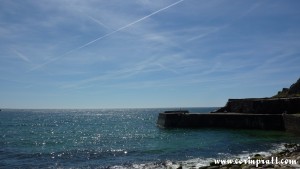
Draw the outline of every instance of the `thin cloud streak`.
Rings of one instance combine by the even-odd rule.
[[[218,27],[219,28],[215,28],[205,33],[198,35],[195,36],[187,40],[186,42],[190,42],[198,39],[201,39],[211,34],[218,32],[223,29],[227,28],[230,24],[226,24],[226,25]]]
[[[138,23],[148,18],[172,7],[186,0],[180,0],[156,11],[139,19],[124,26],[116,30],[99,37],[83,45],[73,49],[67,52],[59,57],[58,57],[51,59],[43,64],[37,66],[30,70],[29,72],[39,69],[55,61],[56,61],[69,54],[86,47],[98,41],[114,34],[121,31]]]
[[[194,64],[192,63],[185,63],[184,59],[179,57],[177,57],[176,62],[182,63],[180,64],[174,64],[167,58],[169,57],[163,58],[152,57],[150,58],[142,61],[136,64],[132,65],[123,65],[124,69],[121,69],[109,72],[82,80],[76,83],[62,85],[61,88],[69,89],[73,89],[84,86],[89,85],[96,82],[101,83],[106,83],[110,81],[116,80],[127,79],[137,75],[141,75],[145,73],[163,72],[161,71],[163,71],[178,75],[182,74],[181,70],[180,72],[180,65],[181,67],[183,63],[186,67],[190,67],[189,64]],[[169,63],[172,63],[169,65],[173,65],[173,67],[167,67],[164,65]],[[174,59],[173,62],[175,61]]]
[[[109,30],[114,30],[108,26],[97,19],[89,15],[85,14],[86,16],[98,24],[105,28]]]
[[[261,3],[256,3],[247,10],[240,15],[236,18],[224,25],[219,27],[213,28],[213,29],[208,31],[205,33],[198,35],[195,36],[187,40],[186,42],[190,42],[196,40],[201,39],[211,34],[216,33],[224,29],[225,29],[230,26],[237,21],[243,18],[251,13],[256,9],[261,6]]]
[[[23,54],[20,52],[16,50],[13,50],[14,53],[21,59],[26,62],[31,63],[31,60]]]

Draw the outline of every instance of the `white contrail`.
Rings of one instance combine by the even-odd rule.
[[[13,50],[13,51],[18,57],[24,61],[31,63],[30,59],[24,55],[20,52],[16,50]]]
[[[116,30],[106,34],[91,41],[75,49],[76,50],[83,48],[97,41],[109,36],[118,32],[131,26],[148,18],[158,13],[167,9],[184,1],[185,0],[180,0],[170,5],[156,11],[135,21],[128,24]],[[72,51],[74,51],[73,49]]]
[[[37,66],[30,70],[31,71],[38,69],[44,66],[61,58],[71,53],[72,53],[77,50],[81,49],[90,45],[100,40],[118,32],[127,28],[150,17],[165,10],[182,2],[186,0],[180,0],[172,4],[158,10],[137,20],[126,25],[116,30],[99,37],[83,45],[73,49],[67,52],[59,57],[54,58],[48,61],[43,64]]]

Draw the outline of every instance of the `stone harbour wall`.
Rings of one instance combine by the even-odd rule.
[[[157,126],[164,128],[220,128],[243,129],[248,129],[271,130],[281,130],[291,132],[300,135],[300,115],[292,114],[294,115],[286,114],[255,114],[233,113],[214,113],[198,114],[166,113],[159,113],[157,121]]]
[[[224,128],[247,129],[254,129],[277,130],[284,130],[284,124],[283,120],[282,115],[272,114],[248,114],[226,113],[220,113],[212,114],[214,113],[200,114],[180,114],[172,113],[168,114],[164,113],[160,113],[157,121],[157,125],[164,128]]]
[[[286,131],[292,132],[296,134],[300,135],[300,115],[283,115],[284,122],[284,126]]]
[[[230,112],[241,113],[262,114],[293,114],[300,113],[300,97],[295,97],[293,98],[263,98],[241,99],[229,99],[226,105],[223,107],[212,113],[223,113]]]

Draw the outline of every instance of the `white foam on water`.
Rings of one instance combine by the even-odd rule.
[[[194,158],[182,161],[170,161],[168,160],[162,163],[154,163],[133,164],[130,166],[114,166],[109,168],[114,169],[163,169],[167,168],[172,169],[178,169],[181,165],[183,169],[190,169],[197,168],[205,166],[209,166],[212,161],[213,163],[215,159],[218,159],[218,157],[216,158]],[[279,152],[285,149],[286,149],[283,142],[282,144],[274,144],[272,149],[271,149],[267,151],[253,151],[255,152],[242,151],[242,153],[237,155],[233,155],[228,153],[219,153],[218,155],[225,157],[226,155],[226,159],[236,160],[234,159],[246,160],[250,157],[252,157],[257,154],[259,154],[264,157],[270,156],[274,153]]]

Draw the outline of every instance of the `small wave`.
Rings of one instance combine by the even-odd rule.
[[[181,166],[184,168],[197,168],[205,166],[209,166],[211,162],[212,162],[217,158],[193,158],[188,160],[180,161],[169,161],[169,160],[162,162],[153,162],[145,163],[137,164],[139,163],[134,164],[118,166],[113,166],[107,168],[111,169],[158,169],[169,168],[173,169],[178,168]],[[240,154],[235,155],[226,153],[227,154],[221,153],[218,154],[223,157],[226,156],[226,159],[239,159],[243,160],[253,156],[256,154],[259,154],[263,156],[268,156],[272,155],[272,154],[283,150],[286,149],[284,145],[286,143],[283,143],[279,144],[274,144],[272,148],[267,151],[257,151],[251,152],[245,151]]]

